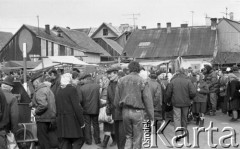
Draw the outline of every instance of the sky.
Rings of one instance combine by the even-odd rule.
[[[134,17],[136,18],[135,23],[138,27],[145,26],[148,28],[153,28],[157,27],[157,23],[161,23],[161,27],[166,27],[166,22],[171,22],[173,27],[177,27],[181,24],[188,23],[190,27],[193,23],[194,26],[202,25],[206,25],[205,16],[216,18],[221,18],[225,16],[226,8],[227,6],[228,12],[234,12],[234,20],[240,21],[240,0],[0,0],[0,31],[10,32],[14,33],[24,24],[35,26],[38,26],[38,21],[37,16],[39,16],[39,26],[42,27],[49,23],[50,27],[57,26],[75,28],[82,28],[99,27],[103,22],[110,23],[115,26],[119,26],[126,23],[132,25],[133,25],[133,14],[138,14]]]

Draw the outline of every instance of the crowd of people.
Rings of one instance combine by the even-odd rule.
[[[35,117],[37,128],[37,132],[38,142],[41,149],[59,148],[64,149],[80,149],[84,144],[88,145],[92,145],[93,141],[97,144],[99,149],[107,149],[110,138],[112,141],[110,146],[117,146],[118,149],[141,149],[143,136],[143,121],[160,122],[156,124],[159,126],[163,120],[170,118],[174,123],[174,128],[180,127],[187,128],[187,124],[192,120],[200,127],[204,126],[205,115],[215,116],[217,110],[221,109],[222,112],[232,117],[230,121],[235,122],[240,116],[239,112],[240,108],[240,77],[237,65],[232,68],[227,68],[225,73],[219,70],[215,70],[209,65],[205,65],[201,71],[196,72],[191,69],[185,70],[181,68],[173,74],[163,72],[152,69],[149,72],[147,78],[144,74],[144,69],[138,62],[133,61],[129,63],[127,71],[123,71],[120,67],[111,67],[102,73],[97,73],[93,76],[92,74],[82,73],[77,69],[72,69],[72,72],[66,73],[52,69],[46,72],[41,72],[33,74],[29,79],[29,88],[34,88],[28,93],[32,100],[29,105],[32,109],[32,113]],[[15,134],[18,124],[18,111],[17,100],[11,92],[14,86],[13,80],[16,80],[12,74],[4,77],[1,83],[0,96],[0,148],[6,149],[6,134],[11,131]],[[100,129],[99,112],[103,107],[108,119],[103,124],[104,137],[100,138]],[[56,134],[50,137],[49,132]],[[176,141],[182,140],[180,136]],[[176,132],[179,137],[181,132]],[[192,113],[192,119],[190,119],[190,113]]]

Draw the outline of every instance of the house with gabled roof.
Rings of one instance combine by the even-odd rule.
[[[167,23],[167,27],[165,28],[142,29],[138,29],[132,32],[125,47],[124,46],[123,55],[134,58],[140,61],[157,61],[172,60],[178,57],[182,57],[186,63],[185,68],[191,67],[199,70],[202,62],[205,61],[211,61],[213,57],[214,53],[216,53],[217,49],[216,23],[215,26],[196,26],[190,27],[186,24],[182,24],[181,27],[171,27],[171,23]]]
[[[46,56],[62,56],[66,55],[70,56],[71,55],[80,57],[84,57],[85,62],[92,63],[98,63],[102,60],[100,55],[104,54],[104,50],[99,46],[90,38],[87,35],[79,33],[80,34],[69,31],[68,34],[64,31],[64,35],[62,31],[59,32],[55,30],[50,30],[50,25],[45,25],[45,28],[36,27],[28,25],[23,25],[14,35],[3,47],[0,52],[0,61],[19,60],[19,61],[23,60],[22,53],[19,46],[19,38],[20,34],[24,31],[29,33],[31,37],[32,41],[32,47],[31,51],[27,55],[27,60],[36,60]],[[69,37],[74,37],[79,38],[78,41]]]
[[[219,21],[217,25],[218,43],[218,51],[215,58],[214,57],[213,63],[216,64],[223,65],[228,64],[233,65],[237,63],[240,63],[239,54],[240,56],[240,23],[236,21],[225,18],[221,18],[223,19],[219,19]]]

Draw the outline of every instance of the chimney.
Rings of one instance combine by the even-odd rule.
[[[145,30],[146,30],[146,26],[142,26],[142,29]]]
[[[45,32],[48,34],[50,34],[50,26],[51,25],[47,24],[45,26]]]
[[[161,28],[161,23],[157,23],[157,28]]]
[[[230,19],[231,20],[233,21],[234,20],[234,16],[233,12],[231,12],[229,13]]]
[[[217,22],[217,18],[211,18],[211,30],[216,30]]]
[[[188,24],[181,24],[181,28],[187,28],[188,26]]]
[[[70,27],[65,27],[68,29],[70,29]]]
[[[167,33],[171,33],[171,22],[168,22],[167,25]]]

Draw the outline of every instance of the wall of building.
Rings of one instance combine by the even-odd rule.
[[[100,58],[100,54],[92,53],[85,53],[83,54],[87,57],[83,57],[83,61],[89,63],[100,63],[101,59]]]
[[[240,35],[239,31],[238,31],[232,26],[227,22],[224,20],[223,20],[218,24],[217,28],[218,38],[218,48],[220,51],[231,52],[240,52]]]
[[[116,38],[117,37],[115,33],[110,30],[109,28],[105,27],[101,28],[92,38],[103,38],[101,37],[110,38]],[[103,30],[106,29],[108,30],[108,35],[103,35]]]

